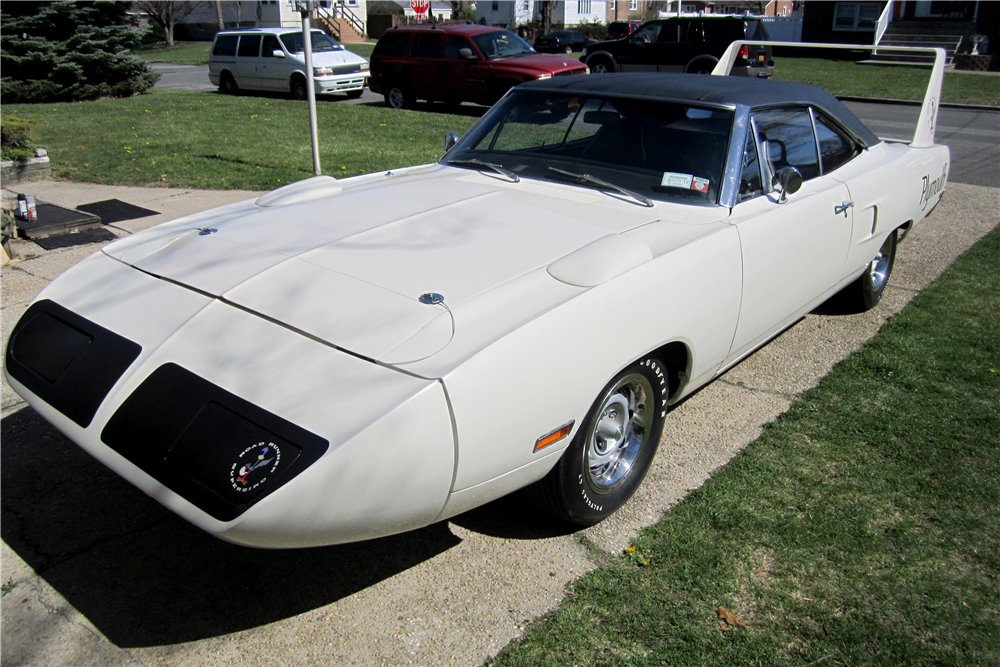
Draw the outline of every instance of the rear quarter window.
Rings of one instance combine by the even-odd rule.
[[[213,48],[212,55],[217,56],[235,56],[237,47],[238,37],[237,35],[225,35],[217,37]]]
[[[385,34],[379,41],[374,50],[373,55],[382,56],[401,56],[405,54],[410,37],[410,33],[403,32]]]

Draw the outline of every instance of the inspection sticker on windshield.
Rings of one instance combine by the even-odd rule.
[[[692,176],[693,175],[671,172],[664,172],[661,181],[661,187],[672,187],[695,190],[706,194],[709,190],[710,180]]]
[[[661,186],[668,187],[674,187],[688,189],[692,187],[693,176],[689,174],[676,173],[672,172],[664,172],[661,181]]]

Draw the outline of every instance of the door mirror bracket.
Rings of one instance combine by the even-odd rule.
[[[799,170],[792,166],[785,166],[778,170],[775,176],[775,185],[780,194],[778,201],[779,204],[786,203],[788,195],[793,194],[799,190],[803,183],[803,178]]]

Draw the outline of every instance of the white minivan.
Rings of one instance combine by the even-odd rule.
[[[209,59],[209,78],[223,93],[237,94],[241,89],[288,92],[296,99],[305,100],[307,96],[303,47],[303,31],[291,28],[254,28],[219,32],[215,37]],[[316,94],[346,93],[348,97],[357,98],[362,94],[369,71],[369,61],[347,50],[320,30],[313,30],[311,34],[312,62]]]

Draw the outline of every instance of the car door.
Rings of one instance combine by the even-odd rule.
[[[411,81],[414,97],[431,100],[440,99],[446,87],[442,84],[440,67],[442,63],[443,40],[444,34],[440,32],[428,32],[417,33],[412,45],[410,54],[412,60]]]
[[[439,67],[442,99],[453,102],[470,101],[478,102],[487,100],[489,68],[478,55],[471,42],[461,35],[448,35],[446,40],[445,55]],[[466,49],[475,59],[462,56],[462,49]]]
[[[656,65],[655,71],[666,72],[683,72],[688,56],[687,37],[691,21],[680,19],[666,21],[659,34],[657,42],[650,47],[651,56]]]
[[[744,159],[743,195],[733,209],[731,221],[738,229],[741,244],[744,283],[739,322],[727,363],[733,362],[790,324],[821,297],[828,294],[841,281],[852,234],[853,215],[847,186],[829,174],[822,175],[810,108],[805,106],[758,111],[753,114],[753,128]],[[767,186],[776,171],[785,166],[795,166],[805,178],[801,188],[782,203],[780,195]],[[762,179],[756,183],[746,175],[759,167]]]
[[[250,35],[245,34],[240,36],[236,62],[236,70],[237,82],[240,88],[251,89],[260,89],[261,85],[259,70],[259,55],[262,36],[258,34]]]
[[[616,48],[614,52],[618,65],[623,72],[657,72],[656,48],[660,33],[664,25],[664,21],[653,21],[646,24]]]
[[[260,87],[267,90],[288,92],[289,88],[290,76],[288,57],[275,57],[274,52],[285,53],[276,35],[268,34],[263,36],[259,64]]]

